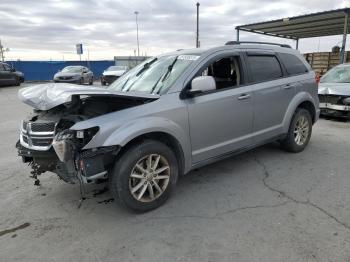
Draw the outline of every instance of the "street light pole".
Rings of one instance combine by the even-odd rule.
[[[136,17],[136,23],[137,37],[137,44],[138,58],[140,54],[139,51],[139,43],[138,28],[138,16],[139,12],[137,11],[134,12],[134,13]]]
[[[199,9],[200,3],[198,2],[196,3],[197,11],[197,15],[196,30],[196,48],[199,48],[200,44],[199,43]]]

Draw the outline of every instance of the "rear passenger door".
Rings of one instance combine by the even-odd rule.
[[[246,52],[246,59],[247,65],[249,72],[249,80],[251,84],[253,95],[254,112],[253,131],[253,139],[256,144],[275,137],[281,134],[283,119],[288,106],[295,93],[295,88],[293,83],[289,83],[286,73],[277,55],[272,52],[267,52]]]

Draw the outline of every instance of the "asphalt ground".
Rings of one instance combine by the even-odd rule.
[[[40,187],[34,186],[29,167],[21,162],[14,147],[19,135],[20,120],[32,110],[17,99],[18,87],[1,87],[0,92],[0,180],[0,261],[124,261],[245,261],[249,262],[313,261],[350,262],[350,123],[335,119],[318,121],[314,127],[311,142],[304,152],[297,154],[287,153],[279,149],[278,144],[273,143],[194,171],[180,179],[176,192],[164,206],[149,213],[136,214],[119,207],[101,184],[88,186],[87,198],[79,209],[79,186],[66,184],[51,173],[42,174]]]

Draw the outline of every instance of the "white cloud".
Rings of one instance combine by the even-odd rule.
[[[41,1],[31,0],[1,0],[0,5],[0,37],[4,45],[12,50],[6,54],[9,59],[38,60],[51,59],[55,60],[79,58],[75,53],[75,44],[82,42],[90,54],[90,59],[112,59],[114,55],[133,55],[136,48],[136,31],[134,10],[139,11],[140,45],[140,52],[151,55],[183,48],[192,48],[195,44],[196,1],[180,0],[175,1],[157,0],[131,0],[127,1],[115,0],[72,0],[68,1],[54,0]],[[268,20],[349,6],[349,0],[331,0],[315,1],[296,0],[292,1],[262,0],[239,1],[221,0],[216,1],[202,0],[200,7],[200,40],[203,47],[217,46],[235,38],[234,27],[237,25]],[[300,47],[302,52],[317,51],[319,45],[321,51],[329,51],[331,47],[341,40],[341,36],[334,36],[320,39],[309,39],[301,40]],[[294,44],[293,41],[256,35],[242,32],[241,37],[246,40],[253,40],[282,42]],[[82,57],[86,58],[87,52]]]

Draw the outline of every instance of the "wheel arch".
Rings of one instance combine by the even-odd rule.
[[[102,146],[106,146],[117,145],[123,148],[125,148],[143,139],[153,139],[164,143],[171,147],[179,160],[179,166],[181,169],[181,173],[187,173],[191,168],[191,145],[188,133],[188,131],[173,121],[159,117],[150,117],[146,118],[137,119],[134,121],[128,122],[118,128],[105,139]]]
[[[313,104],[313,103],[308,100],[301,102],[297,107],[297,108],[301,108],[305,109],[310,112],[313,123],[313,125],[316,121],[316,110],[314,105]]]
[[[123,146],[122,147],[120,153],[122,154],[127,151],[130,147],[134,145],[142,142],[146,140],[153,140],[158,141],[168,146],[174,153],[176,157],[178,163],[179,169],[179,174],[184,174],[185,170],[185,157],[183,149],[179,141],[172,135],[168,133],[160,131],[153,131],[155,132],[150,132],[139,135],[130,140]]]
[[[313,122],[314,124],[317,120],[317,118],[316,103],[313,98],[309,93],[305,92],[301,92],[296,95],[292,100],[289,105],[285,114],[283,122],[283,133],[287,133],[293,116],[297,108],[303,108],[309,111],[311,114]]]

